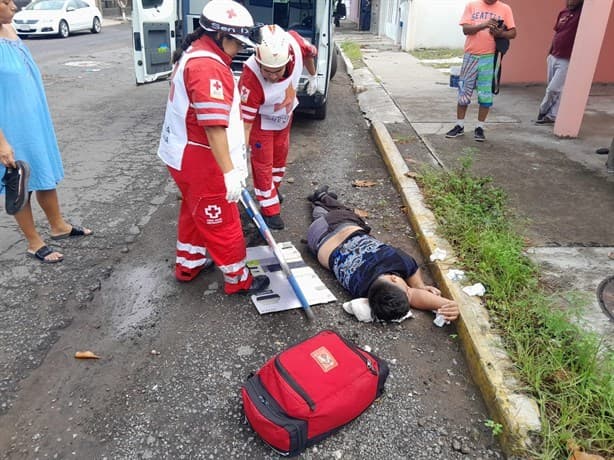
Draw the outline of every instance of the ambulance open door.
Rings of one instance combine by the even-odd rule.
[[[133,42],[133,50],[136,84],[148,83],[170,75],[172,68],[172,55],[176,47],[177,0],[134,0],[132,14]]]

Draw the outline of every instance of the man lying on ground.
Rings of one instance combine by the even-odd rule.
[[[333,272],[336,278],[353,297],[367,297],[374,319],[385,321],[399,320],[407,315],[411,306],[416,309],[435,311],[449,321],[455,321],[459,314],[458,305],[453,301],[443,297],[437,288],[425,285],[417,264],[413,258],[401,250],[385,244],[369,235],[371,228],[354,211],[339,202],[335,193],[329,190],[329,186],[322,186],[308,197],[313,206],[313,221],[307,232],[307,241],[310,249],[317,258],[320,264]]]

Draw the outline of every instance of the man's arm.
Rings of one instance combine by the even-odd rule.
[[[435,294],[424,289],[409,287],[407,294],[411,307],[421,310],[434,311],[443,316],[448,321],[453,321],[458,318],[460,311],[457,303],[444,297]]]
[[[429,286],[424,283],[420,270],[419,269],[406,280],[407,284],[412,288],[425,290],[439,296],[441,294],[440,290],[433,286]]]
[[[316,70],[315,61],[314,57],[308,57],[304,58],[303,63],[304,67],[308,72],[312,76],[316,74]]]
[[[487,21],[475,25],[469,24],[463,24],[462,26],[464,35],[474,35],[480,31],[488,28],[492,29],[497,27],[497,19],[492,18]]]
[[[503,28],[495,27],[495,29],[491,28],[492,33],[495,38],[505,38],[509,40],[514,39],[516,36],[516,28],[505,30]]]
[[[409,286],[408,293],[410,305],[414,308],[422,310],[428,310],[435,311],[439,314],[444,316],[447,321],[453,321],[457,319],[460,313],[458,304],[454,301],[441,296],[441,291],[433,286],[425,285],[419,269],[412,275],[406,281]]]

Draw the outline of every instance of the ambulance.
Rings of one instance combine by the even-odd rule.
[[[276,24],[287,30],[294,30],[317,47],[319,55],[316,59],[317,79],[317,92],[310,97],[305,91],[307,82],[305,69],[298,86],[299,111],[310,111],[316,119],[325,119],[330,82],[337,70],[337,52],[333,39],[333,0],[245,0],[241,2],[251,13],[256,24]],[[201,12],[208,0],[134,0],[132,13],[133,47],[136,85],[153,82],[168,77],[172,70],[171,58],[178,44],[197,27]],[[231,65],[236,78],[240,75],[245,60],[255,51],[249,47],[235,57]]]

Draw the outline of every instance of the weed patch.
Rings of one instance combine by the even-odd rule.
[[[341,47],[344,53],[350,60],[354,68],[364,67],[364,64],[362,60],[362,53],[359,44],[355,42],[347,40],[341,43]]]
[[[456,171],[423,170],[417,179],[420,184],[427,203],[434,213],[444,237],[451,243],[472,282],[482,282],[486,287],[485,303],[527,390],[537,401],[541,409],[542,423],[542,443],[538,451],[529,453],[536,459],[568,459],[568,443],[576,443],[586,450],[611,458],[614,454],[614,351],[603,348],[597,337],[577,325],[576,310],[559,307],[569,293],[556,293],[539,283],[539,270],[524,254],[525,240],[516,230],[522,227],[517,217],[511,214],[506,207],[507,198],[503,190],[494,186],[490,178],[476,177],[470,173],[472,160],[469,154]],[[492,421],[490,426],[495,434],[496,422]]]
[[[411,54],[418,59],[422,60],[431,59],[447,59],[455,57],[462,57],[464,53],[463,49],[437,48],[421,48],[410,51]]]

